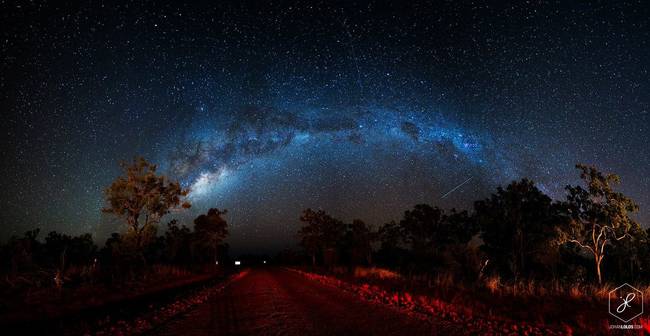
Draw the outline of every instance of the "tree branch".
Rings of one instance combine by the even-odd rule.
[[[591,247],[587,245],[582,244],[581,242],[575,239],[570,239],[569,242],[572,242],[577,244],[581,247],[589,250],[594,254],[595,254],[594,249]]]

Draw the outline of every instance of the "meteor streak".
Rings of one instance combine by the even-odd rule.
[[[469,178],[452,189],[450,190],[439,198],[443,199],[456,190],[471,180],[474,177],[469,177]]]

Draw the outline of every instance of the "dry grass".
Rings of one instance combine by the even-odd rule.
[[[594,284],[573,284],[569,285],[560,283],[559,281],[539,282],[532,280],[525,280],[513,282],[502,282],[498,276],[494,276],[483,279],[481,286],[487,289],[493,294],[497,294],[503,296],[512,296],[522,298],[542,297],[547,296],[569,297],[576,300],[590,299],[595,300],[607,300],[610,292],[618,286],[608,283],[600,285]],[[632,284],[631,285],[643,292],[645,301],[650,301],[650,285]]]
[[[584,296],[584,292],[581,290],[579,286],[573,286],[569,288],[568,292],[568,296],[574,299],[578,300],[583,298]]]
[[[589,299],[594,300],[607,300],[610,291],[617,287],[608,283],[600,285],[594,284],[564,284],[557,280],[548,281],[522,280],[513,282],[509,281],[504,281],[498,276],[491,276],[483,279],[477,286],[486,289],[494,295],[519,297],[523,299],[544,297],[548,296],[567,297],[577,300]],[[385,268],[373,267],[355,267],[353,271],[354,279],[404,280],[403,276],[398,273]],[[427,284],[429,288],[436,288],[441,289],[457,287],[459,283],[451,273],[439,273],[433,276],[413,275],[410,279],[423,284]],[[631,284],[644,293],[644,298],[650,301],[650,285]],[[332,273],[343,274],[350,270],[342,268]]]
[[[492,276],[494,277],[487,278],[485,281],[485,286],[492,294],[499,293],[501,288],[500,280],[500,276]]]
[[[354,272],[354,278],[375,278],[385,280],[390,280],[401,279],[401,275],[393,271],[387,269],[375,267],[370,268],[366,267],[355,267]]]

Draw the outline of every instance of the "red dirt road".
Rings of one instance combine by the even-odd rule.
[[[410,335],[446,335],[459,333],[459,327],[440,321],[432,322],[423,316],[415,314],[408,314],[395,308],[364,301],[353,295],[340,290],[308,279],[296,273],[280,269],[256,269],[233,283],[218,295],[154,331],[158,335]]]

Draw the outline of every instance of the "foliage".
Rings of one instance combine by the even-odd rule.
[[[574,243],[590,253],[594,259],[597,278],[599,283],[602,283],[601,264],[607,253],[606,247],[611,245],[616,241],[631,237],[630,232],[639,232],[639,225],[629,215],[638,211],[638,205],[631,199],[619,192],[614,191],[613,185],[620,183],[620,177],[614,174],[605,174],[599,171],[594,167],[579,164],[575,167],[580,171],[580,177],[586,185],[586,189],[580,186],[566,186],[568,192],[566,206],[571,225],[565,232],[565,239],[569,242]]]
[[[392,221],[383,225],[379,230],[378,235],[381,242],[381,248],[379,252],[380,259],[389,264],[402,264],[405,260],[409,260],[408,264],[420,270],[429,271],[433,268],[456,262],[449,260],[457,257],[456,252],[460,252],[477,231],[473,218],[465,211],[458,211],[454,209],[448,211],[425,204],[417,204],[413,209],[405,211],[402,219],[398,222]]]
[[[372,252],[373,244],[378,240],[378,234],[372,227],[368,225],[360,219],[356,219],[350,224],[346,224],[346,228],[344,242],[344,253],[348,255],[350,260],[355,263],[363,262],[362,263],[372,264]]]
[[[486,252],[492,267],[496,269],[501,275],[518,277],[525,276],[531,276],[534,269],[541,264],[543,259],[549,252],[559,245],[559,233],[557,229],[561,221],[557,211],[558,207],[529,180],[525,179],[510,183],[505,189],[498,187],[496,193],[487,199],[475,202],[474,206],[475,212],[474,216],[480,227],[483,244],[482,248]]]
[[[165,256],[168,261],[173,264],[189,264],[192,259],[192,249],[193,233],[186,225],[179,226],[177,220],[172,220],[167,225],[167,229],[165,233]]]
[[[194,221],[194,228],[197,242],[202,249],[208,251],[213,256],[212,260],[217,261],[219,245],[228,234],[226,221],[222,216],[226,214],[227,210],[222,211],[216,208],[212,208],[205,214],[199,215]]]
[[[344,235],[345,226],[341,221],[330,216],[322,210],[315,211],[311,209],[305,209],[300,217],[300,221],[306,224],[298,232],[301,245],[305,248],[312,258],[312,264],[316,264],[316,254],[323,253],[327,250],[333,251],[340,243]]]
[[[601,174],[596,168],[578,165],[587,188],[567,186],[567,201],[553,201],[530,180],[524,179],[512,182],[504,188],[500,187],[487,199],[476,201],[471,214],[466,211],[446,210],[426,204],[419,204],[406,211],[400,221],[391,221],[374,230],[358,219],[347,225],[322,211],[305,210],[300,218],[304,224],[298,232],[301,244],[313,264],[327,250],[337,249],[346,257],[339,261],[352,265],[362,263],[371,265],[373,261],[412,274],[424,273],[433,274],[442,272],[467,281],[476,281],[493,275],[506,282],[524,279],[550,281],[583,282],[592,274],[584,252],[596,251],[594,274],[598,281],[602,281],[601,263],[607,253],[611,258],[604,268],[611,273],[610,279],[627,280],[647,278],[650,274],[650,240],[647,233],[629,216],[639,208],[631,199],[612,189],[612,184],[619,182],[618,176]],[[375,251],[375,242],[379,243],[379,249]]]
[[[172,210],[180,207],[189,208],[190,204],[182,200],[190,191],[182,189],[178,182],[169,182],[166,177],[156,173],[157,167],[142,158],[137,158],[130,164],[122,163],[125,175],[118,177],[105,192],[108,206],[102,211],[124,217],[130,230],[134,234],[136,247],[139,249],[145,246],[147,233],[151,233],[153,227],[159,222],[161,218]]]
[[[418,204],[411,210],[405,211],[403,219],[399,222],[400,230],[404,240],[415,253],[426,255],[438,248],[454,244],[463,244],[469,241],[475,232],[475,226],[466,211],[457,212],[454,208],[448,214],[442,209],[425,204]]]
[[[228,233],[226,221],[221,217],[227,212],[214,208],[194,220],[194,231],[172,219],[168,224],[165,234],[159,237],[157,225],[161,218],[180,208],[189,208],[190,204],[184,201],[189,191],[181,189],[179,182],[170,182],[163,176],[157,174],[156,166],[139,157],[130,164],[122,164],[126,174],[117,178],[106,191],[107,207],[101,211],[114,214],[125,219],[129,227],[125,232],[112,234],[100,250],[90,234],[73,236],[53,231],[39,241],[40,228],[29,231],[21,237],[11,237],[7,243],[0,246],[0,274],[9,288],[15,288],[17,282],[26,283],[25,289],[36,287],[55,287],[59,290],[65,287],[75,286],[82,283],[103,281],[108,284],[119,284],[144,277],[159,265],[169,264],[186,269],[205,269],[206,262],[213,266],[217,255],[226,260],[229,246],[222,243]],[[210,255],[209,261],[204,257]]]
[[[92,236],[88,233],[73,237],[68,235],[52,231],[45,238],[45,243],[43,247],[47,253],[45,256],[49,265],[63,269],[69,265],[84,265],[92,262],[98,249],[93,240]]]
[[[607,247],[608,257],[603,260],[603,273],[607,272],[610,276],[609,279],[621,282],[633,282],[648,279],[650,262],[650,248],[647,231],[642,228],[638,225],[631,227],[628,233],[629,237],[619,240],[612,240],[611,247]]]

